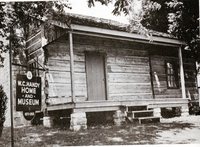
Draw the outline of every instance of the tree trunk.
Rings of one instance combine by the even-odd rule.
[[[3,127],[2,122],[0,122],[0,139],[2,135]]]

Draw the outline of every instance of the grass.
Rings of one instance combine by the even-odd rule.
[[[55,145],[68,146],[92,145],[126,145],[149,144],[156,144],[156,138],[160,136],[158,136],[158,132],[173,129],[177,129],[175,130],[190,128],[193,126],[187,123],[161,123],[157,124],[148,124],[140,125],[126,124],[120,127],[115,126],[111,125],[106,125],[90,126],[87,130],[83,130],[76,132],[71,131],[65,128],[58,128],[60,127],[48,129],[41,126],[33,126],[29,127],[15,128],[14,132],[15,132],[14,138],[16,147],[22,147],[51,146]],[[2,136],[0,139],[0,146],[4,147],[10,146],[10,128],[4,128]]]

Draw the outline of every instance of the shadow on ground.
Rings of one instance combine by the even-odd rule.
[[[24,127],[15,129],[15,146],[24,147],[28,146],[30,147],[41,146],[66,145],[64,146],[77,145],[127,145],[150,144],[161,144],[165,142],[159,140],[160,136],[159,134],[166,131],[171,131],[169,130],[175,131],[188,130],[195,126],[191,124],[187,123],[162,123],[158,124],[147,124],[143,125],[133,124],[124,124],[123,126],[119,127],[111,125],[105,125],[91,126],[86,130],[82,130],[77,132],[73,132],[68,129],[63,128],[59,128],[47,129],[42,126]],[[3,131],[3,135],[0,141],[0,146],[10,146],[10,129],[6,127]],[[169,142],[176,145],[177,141],[175,139],[174,142]],[[183,143],[190,143],[191,140],[188,140],[188,142]]]

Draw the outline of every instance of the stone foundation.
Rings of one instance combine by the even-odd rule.
[[[53,127],[53,117],[48,116],[44,116],[46,117],[43,117],[43,126],[49,128]]]
[[[189,116],[189,109],[187,105],[186,106],[182,106],[181,109],[181,116]]]
[[[71,114],[70,129],[74,131],[77,131],[81,129],[87,129],[87,122],[86,113],[82,112],[84,113],[73,113]]]
[[[155,108],[153,109],[154,113],[154,115],[153,113],[154,117],[161,117],[161,108]]]
[[[114,123],[115,125],[120,126],[124,123],[125,123],[125,115],[124,111],[118,110],[114,113],[113,117],[114,121]]]

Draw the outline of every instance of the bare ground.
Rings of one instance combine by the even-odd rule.
[[[200,116],[190,116],[186,117],[178,117],[167,119],[161,119],[161,123],[153,124],[138,125],[132,124],[126,124],[120,127],[118,127],[111,125],[101,125],[90,127],[86,130],[82,130],[77,132],[73,132],[68,129],[62,128],[57,128],[47,129],[42,126],[38,126],[26,127],[15,128],[15,133],[14,138],[16,147],[43,147],[60,146],[95,145],[139,145],[170,144],[200,144]],[[10,146],[10,128],[5,128],[2,136],[0,139],[0,147],[4,147]]]

